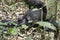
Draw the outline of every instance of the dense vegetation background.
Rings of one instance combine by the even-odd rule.
[[[47,33],[45,36],[41,34],[45,34],[44,33],[39,31],[39,28],[37,28],[37,29],[39,32],[36,32],[34,31],[36,28],[32,28],[29,31],[26,31],[23,29],[20,28],[19,26],[18,28],[15,27],[12,29],[12,28],[5,28],[5,27],[0,27],[0,40],[40,40],[41,39],[41,40],[54,40],[53,33],[49,33],[49,34],[52,34],[49,36]],[[6,18],[13,21],[16,21],[16,20],[19,14],[22,14],[25,13],[28,9],[27,5],[26,6],[24,2],[21,2],[21,0],[0,0],[0,20],[2,20],[2,19]],[[55,20],[57,21],[58,24],[59,24],[59,26],[60,26],[60,1],[59,0],[53,0],[51,1],[51,0],[40,0],[42,1],[45,2],[46,5],[48,9],[48,15],[47,15],[47,18],[50,18],[52,16],[56,15]],[[5,30],[6,29],[9,32],[9,34],[12,34],[12,35],[9,35],[6,33],[6,31],[3,32],[3,30]],[[26,25],[23,25],[23,28],[25,28],[26,29]],[[60,34],[59,33],[58,40],[60,40],[59,38],[60,38]],[[2,31],[1,28],[3,29]],[[41,37],[41,35],[43,36]],[[14,34],[16,34],[14,35]],[[1,24],[1,23],[0,24]],[[25,26],[25,27],[24,26]],[[59,28],[60,28],[60,27]],[[39,33],[40,32],[40,33]],[[6,34],[7,34],[7,35]]]

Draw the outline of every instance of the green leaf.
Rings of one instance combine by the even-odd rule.
[[[5,28],[6,27],[0,26],[0,32],[2,32]]]
[[[53,30],[56,30],[56,27],[52,24],[48,22],[38,21],[40,22],[35,22],[38,24],[43,27],[45,27],[49,28]]]
[[[16,23],[12,21],[11,23],[15,25],[18,25]]]
[[[0,25],[7,25],[8,22],[4,23],[0,22]]]
[[[30,37],[26,37],[28,38],[25,38],[25,40],[34,40]]]
[[[8,28],[8,34],[10,34],[10,33],[12,29],[13,28]]]
[[[8,33],[12,35],[16,35],[18,31],[18,30],[15,26],[14,28],[10,28],[8,29]]]
[[[16,9],[16,4],[13,5],[14,9],[15,11]]]
[[[28,26],[24,24],[23,23],[22,28],[27,29],[28,27]]]
[[[37,28],[37,32],[41,32],[41,29],[39,25]]]

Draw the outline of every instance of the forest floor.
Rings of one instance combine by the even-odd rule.
[[[25,4],[21,2],[16,1],[18,2],[14,1],[13,2],[13,3],[9,1],[10,2],[9,4],[6,0],[5,2],[0,2],[0,20],[4,18],[7,18],[11,20],[16,21],[17,18],[19,14],[22,14],[24,13],[29,9],[25,6],[27,5],[23,5]],[[46,38],[45,39],[46,40],[48,40],[53,37],[49,36],[50,33],[51,35],[51,31],[48,35],[48,32],[45,33],[45,34],[42,32],[38,33],[40,32],[35,32],[36,30],[36,28],[32,28],[28,31],[23,30],[19,28],[18,29],[18,34],[14,36],[8,36],[4,38],[2,37],[1,36],[0,40],[41,40],[45,38],[41,38],[44,37],[44,34]],[[58,13],[58,18],[60,21],[59,17],[60,19],[60,8],[57,9],[59,9],[57,13]],[[58,39],[59,40],[60,36],[60,33]],[[59,5],[60,7],[60,3],[59,1]],[[52,34],[53,35],[54,35],[53,31]],[[42,37],[41,36],[42,34]]]

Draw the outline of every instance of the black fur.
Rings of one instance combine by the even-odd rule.
[[[35,8],[41,8],[44,4],[44,3],[38,0],[23,0],[28,6],[30,10],[32,6]]]

